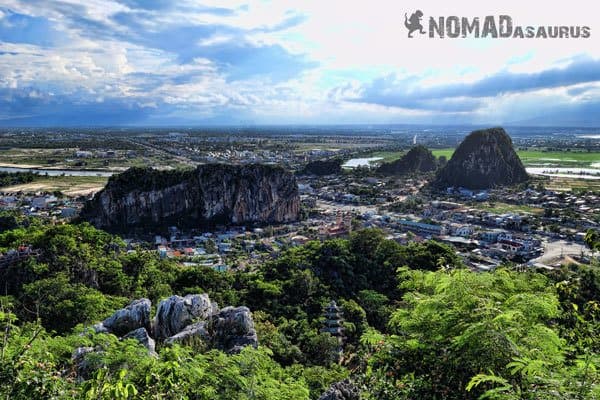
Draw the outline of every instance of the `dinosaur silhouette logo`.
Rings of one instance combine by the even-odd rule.
[[[408,33],[408,38],[413,38],[412,33],[419,30],[419,33],[424,34],[426,33],[421,22],[423,16],[423,12],[421,10],[417,10],[410,16],[412,17],[408,18],[405,12],[405,21],[404,23],[409,32]]]

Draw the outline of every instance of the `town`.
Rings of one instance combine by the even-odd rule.
[[[444,190],[432,190],[426,185],[432,174],[411,174],[404,176],[386,176],[376,172],[382,158],[376,155],[396,152],[401,155],[415,140],[415,134],[400,135],[394,139],[341,133],[318,137],[265,134],[259,137],[244,137],[242,147],[234,136],[227,137],[173,132],[165,136],[153,136],[143,140],[136,136],[117,139],[137,146],[115,145],[119,150],[111,150],[104,144],[89,147],[91,134],[78,135],[70,140],[85,138],[88,147],[68,151],[67,155],[76,160],[104,159],[110,162],[123,158],[135,166],[138,160],[161,155],[182,167],[204,162],[251,163],[274,163],[295,170],[301,204],[301,217],[299,221],[276,225],[247,226],[223,225],[209,231],[171,226],[160,232],[134,232],[124,236],[130,251],[155,250],[160,257],[173,259],[188,267],[209,266],[219,271],[236,270],[252,270],[287,248],[303,244],[309,241],[348,236],[352,231],[364,228],[380,228],[391,238],[403,244],[434,239],[454,247],[467,266],[474,270],[490,270],[507,263],[527,268],[553,268],[565,262],[586,262],[590,256],[582,241],[588,229],[598,229],[600,221],[600,196],[593,186],[588,190],[558,190],[551,177],[536,176],[526,185],[480,190],[472,190],[460,187],[448,187]],[[49,191],[32,184],[30,191],[21,184],[0,189],[0,207],[3,212],[59,223],[76,219],[83,205],[102,185],[70,195],[57,190]],[[553,146],[564,145],[566,138],[559,136],[552,142],[543,141],[538,135],[518,136],[515,141],[524,147],[554,150]],[[585,139],[575,140],[569,140],[570,154],[595,154],[597,142]],[[346,161],[333,171],[304,171],[306,165],[332,159]],[[427,133],[422,140],[432,146],[446,148],[453,135],[441,137]],[[74,168],[82,164],[60,165],[67,175],[58,178],[69,180],[69,173],[81,171]],[[5,133],[4,139],[14,144],[14,133]],[[116,171],[102,168],[93,171],[109,175]],[[212,143],[202,151],[192,143]],[[572,182],[596,182],[573,176]]]

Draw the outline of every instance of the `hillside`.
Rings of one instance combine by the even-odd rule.
[[[435,171],[437,168],[437,160],[430,150],[420,144],[410,149],[404,156],[397,160],[390,163],[384,163],[378,167],[377,172],[386,175],[403,175],[422,172],[420,173]]]
[[[340,174],[342,171],[342,159],[332,159],[330,160],[320,160],[312,161],[306,164],[304,168],[298,174],[305,175],[313,175],[320,176],[336,174]]]
[[[9,399],[173,399],[358,400],[399,400],[435,398],[453,400],[540,398],[595,399],[600,392],[598,329],[600,274],[596,260],[592,266],[573,266],[542,273],[501,268],[489,273],[474,273],[463,267],[454,249],[434,241],[401,245],[376,229],[360,230],[345,239],[315,241],[285,250],[255,273],[247,271],[218,272],[206,267],[187,268],[144,251],[127,252],[124,241],[86,224],[45,226],[33,225],[0,233],[0,251],[25,245],[35,250],[29,259],[0,267],[0,279],[5,285],[5,296],[0,297],[1,397]],[[341,339],[324,332],[326,308],[334,299],[341,314],[326,314],[344,334]],[[597,234],[590,235],[591,245],[598,247]]]
[[[110,178],[105,188],[94,196],[85,206],[80,216],[95,226],[115,231],[126,230],[135,227],[157,228],[172,225],[181,227],[202,226],[217,223],[232,224],[255,223],[278,223],[294,221],[298,218],[299,206],[299,197],[296,181],[293,175],[280,167],[259,164],[248,165],[202,164],[195,169],[183,170],[161,171],[148,168],[132,168],[125,172]]]
[[[513,148],[512,140],[502,127],[474,131],[465,138],[460,144],[445,167],[439,171],[434,182],[436,186],[441,188],[450,187],[463,187],[473,189],[484,189],[502,186],[508,186],[528,181],[528,175],[521,161]]]

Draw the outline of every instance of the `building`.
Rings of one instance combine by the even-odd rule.
[[[413,232],[421,234],[434,235],[443,235],[447,232],[443,226],[425,223],[418,222],[409,220],[399,220],[398,223],[402,229]]]

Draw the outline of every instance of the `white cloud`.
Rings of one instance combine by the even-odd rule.
[[[205,113],[235,107],[262,118],[331,122],[332,118],[353,121],[360,118],[382,121],[423,116],[427,112],[346,101],[358,96],[361,85],[391,73],[398,79],[410,77],[416,87],[426,88],[451,83],[470,83],[505,70],[512,73],[534,73],[567,63],[579,55],[600,59],[600,28],[593,3],[582,0],[544,4],[542,13],[538,4],[514,0],[495,3],[460,0],[442,3],[431,0],[410,1],[372,0],[367,3],[350,1],[285,0],[257,2],[209,0],[200,6],[194,1],[182,1],[165,10],[137,10],[126,3],[110,0],[49,2],[38,0],[5,0],[4,7],[14,12],[47,19],[66,39],[53,46],[0,42],[0,88],[15,90],[28,87],[31,93],[94,94],[94,99],[129,98],[160,110],[161,103]],[[589,25],[592,29],[592,38],[576,40],[538,40],[430,39],[423,37],[407,39],[403,15],[420,8],[426,15],[456,15],[469,17],[504,14],[512,15],[515,24],[548,25]],[[273,83],[264,76],[251,75],[230,81],[224,65],[236,63],[235,55],[223,62],[199,51],[184,59],[178,49],[160,45],[146,38],[165,29],[187,26],[206,28],[206,32],[189,38],[190,45],[215,49],[242,42],[260,46],[280,46],[293,56],[305,54],[308,60],[318,62],[318,68],[302,69],[286,81]],[[485,106],[477,111],[474,118],[504,118],[521,105],[523,109],[535,110],[533,97],[538,96],[557,104],[569,101],[587,101],[600,97],[600,89],[593,83],[578,91],[557,88],[547,92],[516,93],[485,99]],[[269,61],[257,59],[241,65],[245,68]],[[125,24],[116,15],[134,18],[135,23]],[[0,21],[6,14],[0,10]]]

